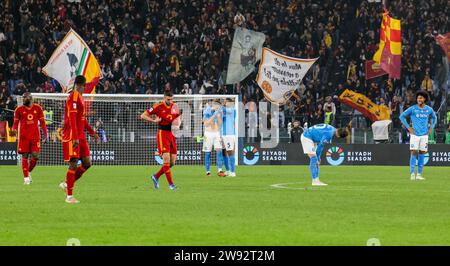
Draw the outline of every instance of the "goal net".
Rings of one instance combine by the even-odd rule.
[[[156,140],[157,124],[144,121],[139,117],[144,111],[163,99],[163,95],[118,95],[96,94],[83,94],[86,107],[86,117],[92,127],[101,136],[101,141],[97,143],[86,133],[91,152],[91,158],[94,165],[143,165],[162,164],[162,159],[157,153],[157,145]],[[203,115],[203,110],[208,102],[219,98],[222,102],[227,98],[233,98],[237,112],[239,112],[237,95],[175,95],[174,99],[183,113],[179,129],[173,129],[173,133],[177,138],[178,153],[177,164],[186,165],[200,165],[204,163],[204,155],[202,151],[204,129],[202,121]],[[40,159],[40,165],[64,165],[62,150],[61,136],[63,124],[65,104],[67,94],[32,93],[34,102],[40,104],[43,108],[49,133],[48,142],[42,145]],[[238,139],[236,135],[236,145],[235,150],[237,150]],[[213,156],[212,163],[217,162]],[[23,104],[20,97],[18,103]]]

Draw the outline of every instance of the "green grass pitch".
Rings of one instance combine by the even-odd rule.
[[[57,187],[64,175],[66,167],[56,167],[38,166],[33,173],[33,185],[23,186],[20,167],[0,166],[0,245],[65,245],[69,238],[79,239],[82,245],[362,245],[366,245],[368,239],[376,238],[384,245],[450,245],[450,169],[442,167],[425,167],[424,174],[426,181],[409,181],[408,167],[321,166],[321,180],[328,183],[329,187],[311,188],[308,166],[238,166],[236,178],[205,177],[202,166],[177,166],[173,168],[174,180],[180,190],[174,191],[168,190],[166,178],[162,176],[160,190],[155,191],[149,182],[150,173],[157,170],[157,166],[93,166],[76,185],[75,195],[82,202],[75,206],[64,202],[65,194]]]

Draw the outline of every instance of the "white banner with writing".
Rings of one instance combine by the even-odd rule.
[[[278,53],[267,48],[263,48],[261,62],[256,80],[258,85],[263,91],[266,98],[271,102],[279,104],[284,104],[292,95],[293,91],[297,89],[301,83],[302,80],[310,68],[318,58],[312,59],[305,59],[290,57]]]

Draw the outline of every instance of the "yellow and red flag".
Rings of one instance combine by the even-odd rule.
[[[390,17],[388,12],[384,12],[382,20],[380,34],[380,42],[378,51],[374,55],[373,60],[378,64],[380,64],[382,69],[388,73],[390,78],[400,79],[401,69],[401,56],[402,52],[401,47],[401,21]]]
[[[343,103],[361,112],[363,116],[369,119],[373,122],[381,120],[390,120],[390,111],[388,107],[384,105],[379,105],[371,101],[369,98],[362,94],[356,92],[349,89],[345,89],[339,96],[339,100]]]

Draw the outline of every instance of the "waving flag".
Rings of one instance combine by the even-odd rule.
[[[372,60],[366,60],[365,63],[365,79],[367,80],[387,74],[381,67],[381,66],[374,61]]]
[[[364,95],[353,91],[346,88],[339,96],[339,100],[345,104],[357,110],[363,114],[367,118],[371,120],[372,122],[382,120],[390,120],[390,111],[388,107],[384,105],[378,105],[374,103],[368,98]]]
[[[239,27],[237,27],[235,31],[230,55],[226,79],[226,84],[235,84],[243,80],[251,73],[255,70],[255,63],[261,59],[261,52],[263,44],[265,40],[265,36],[263,33],[254,31]]]
[[[53,53],[47,64],[42,71],[44,74],[58,81],[65,92],[71,90],[74,84],[75,77],[78,75],[83,75],[86,79],[86,84],[85,93],[95,93],[95,87],[98,83],[101,77],[101,73],[99,63],[88,46],[78,34],[72,29],[67,34]]]
[[[450,32],[445,34],[444,35],[440,34],[437,36],[435,38],[439,45],[440,45],[444,52],[447,56],[450,61]]]
[[[257,83],[264,93],[265,98],[272,102],[272,103],[283,104],[291,97],[293,93],[300,85],[303,78],[317,59],[303,59],[286,56],[271,50],[267,48],[263,48],[262,58],[257,77],[256,79]]]
[[[390,78],[400,79],[401,69],[401,21],[390,17],[388,12],[384,12],[382,20],[380,34],[380,42],[378,51],[374,55],[373,60],[378,64],[380,64],[382,69],[388,73]]]

